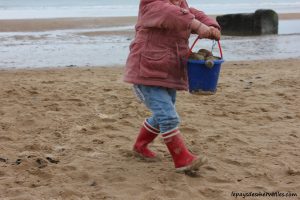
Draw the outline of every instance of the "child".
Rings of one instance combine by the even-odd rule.
[[[219,26],[217,22],[207,16],[202,12],[188,6],[186,0],[141,0],[140,4],[135,38],[130,46],[130,53],[127,60],[124,79],[125,82],[132,83],[136,94],[152,113],[152,116],[145,120],[133,148],[134,152],[145,159],[154,160],[158,157],[155,153],[148,149],[147,145],[153,141],[160,133],[173,159],[175,167],[177,172],[184,172],[196,170],[207,161],[204,157],[200,158],[187,150],[178,128],[180,121],[175,107],[176,95],[176,90],[187,90],[186,56],[189,50],[188,41],[191,32],[198,34],[200,38],[205,38],[219,40],[220,38]]]

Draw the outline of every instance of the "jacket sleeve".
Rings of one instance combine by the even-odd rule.
[[[195,17],[189,10],[176,6],[164,0],[142,0],[141,13],[141,25],[145,27],[150,27],[157,28],[181,30],[190,28],[192,21]]]
[[[190,11],[193,15],[194,13],[195,18],[201,22],[207,25],[208,26],[212,26],[220,30],[221,29],[217,21],[209,17],[203,12],[191,7],[192,8],[189,8]]]

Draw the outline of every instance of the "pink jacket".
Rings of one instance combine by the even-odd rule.
[[[136,26],[136,35],[130,46],[130,52],[126,63],[124,81],[130,83],[165,87],[180,90],[188,90],[186,64],[185,60],[189,49],[188,42],[191,32],[190,24],[194,18],[209,26],[220,28],[217,22],[206,15],[204,13],[193,8],[189,8],[187,2],[184,0],[180,7],[174,5],[169,2],[169,0],[141,0],[139,9],[138,20]]]

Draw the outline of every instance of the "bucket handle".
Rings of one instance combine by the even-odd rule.
[[[188,54],[187,55],[187,60],[189,58],[192,52],[192,50],[197,42],[200,38],[199,36],[198,36],[193,43],[190,49],[189,50]],[[220,52],[221,59],[223,59],[223,53],[222,48],[220,42],[220,40],[217,41]]]

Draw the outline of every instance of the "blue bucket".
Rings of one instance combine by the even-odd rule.
[[[188,74],[189,92],[193,94],[199,94],[208,95],[215,94],[217,90],[217,86],[222,63],[224,62],[221,48],[219,40],[218,43],[221,56],[221,60],[215,60],[213,61],[214,63],[212,67],[207,66],[205,60],[193,60],[189,59],[187,63]],[[197,42],[198,38],[197,38],[194,43],[190,51],[191,52],[196,42]]]

